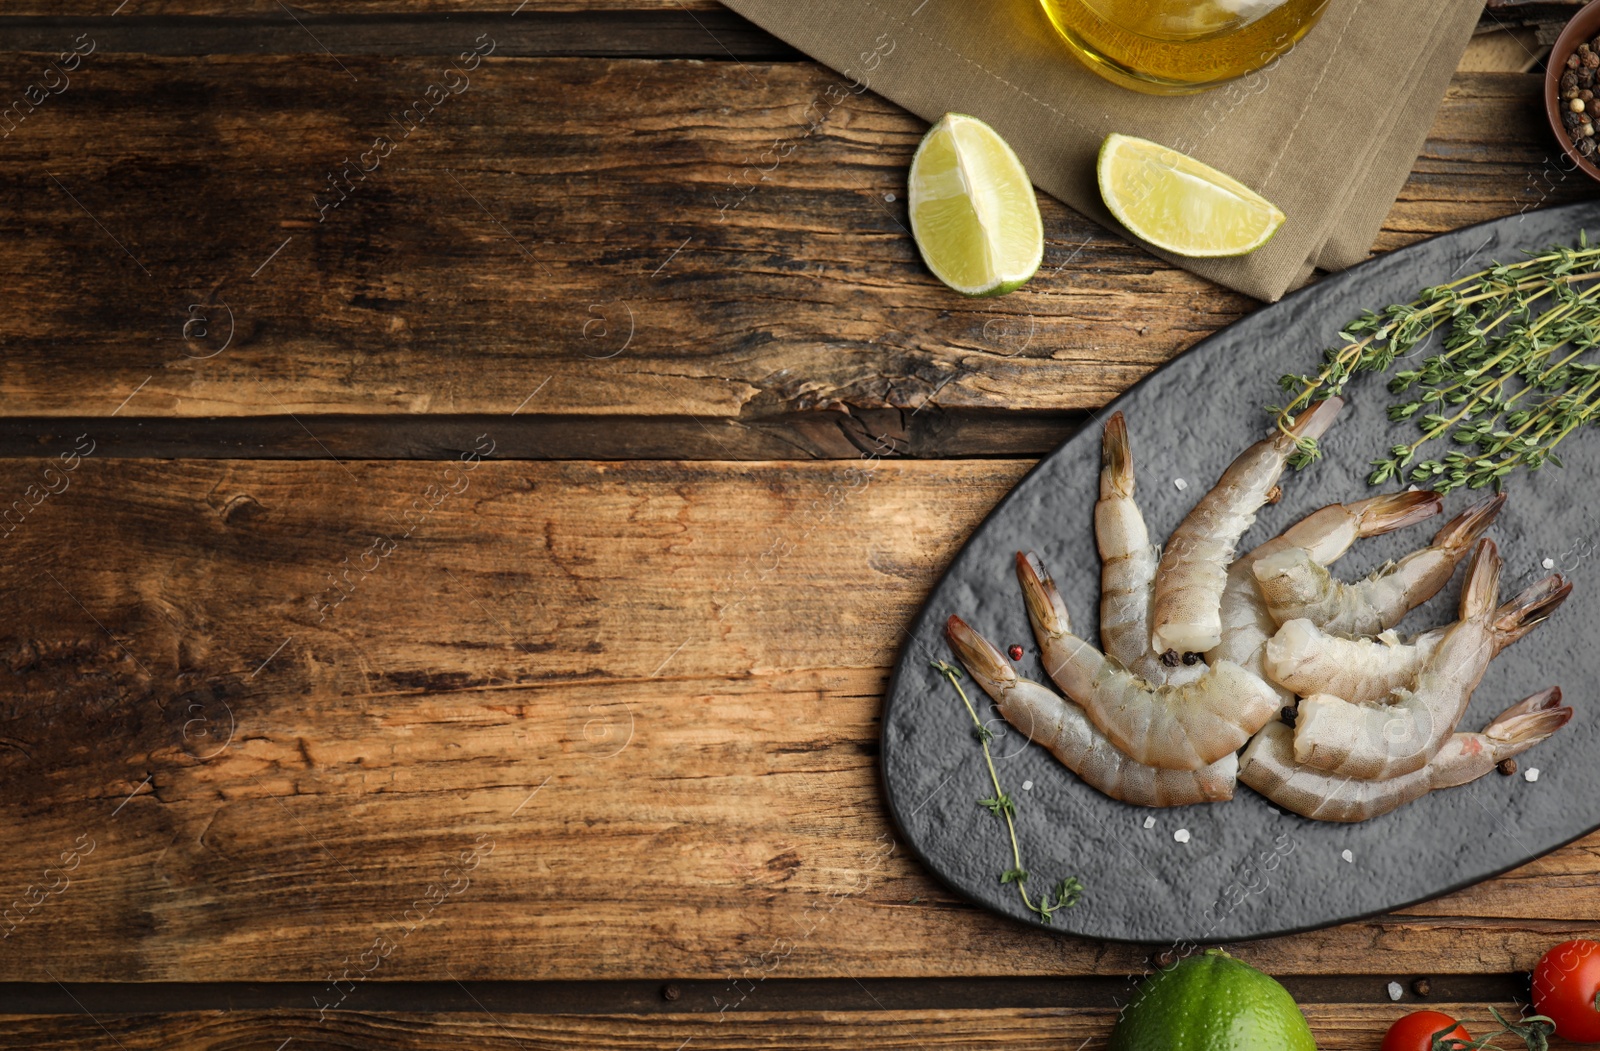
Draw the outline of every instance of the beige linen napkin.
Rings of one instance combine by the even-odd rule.
[[[1267,246],[1237,260],[1166,259],[1258,298],[1274,300],[1309,277],[1313,267],[1340,269],[1363,259],[1411,168],[1481,10],[1481,0],[1330,0],[1321,21],[1292,51],[1267,69],[1194,97],[1152,97],[1118,87],[1087,71],[1069,54],[1035,0],[722,0],[727,6],[834,69],[930,121],[951,110],[974,114],[992,125],[1013,145],[1038,187],[1109,227],[1120,230],[1100,202],[1093,168],[1099,144],[1112,131],[1148,138],[1183,151],[1243,181],[1283,209],[1289,219]]]

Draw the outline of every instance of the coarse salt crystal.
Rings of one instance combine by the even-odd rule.
[[[1153,828],[1155,826],[1156,820],[1152,815],[1145,818],[1142,826],[1147,829]]]
[[[1524,777],[1527,782],[1536,782],[1539,778],[1541,770],[1535,767],[1530,767],[1524,772]]]
[[[1187,489],[1188,483],[1182,478],[1175,478],[1173,484],[1178,491],[1183,491]]]
[[[1174,834],[1175,841],[1182,843],[1187,843],[1190,839],[1190,832],[1186,829],[1179,829]]]
[[[1280,815],[1281,813],[1278,809],[1269,806],[1268,809],[1272,814],[1276,815]]]
[[[1033,782],[1030,780],[1025,780],[1022,787],[1024,791],[1030,791],[1033,786]]]
[[[1553,558],[1546,557],[1542,562],[1542,567],[1545,569],[1553,569],[1555,565]]]
[[[1392,981],[1387,984],[1387,990],[1391,1001],[1398,1001],[1401,999],[1403,992],[1402,986],[1397,982]]]
[[[884,194],[884,200],[891,203],[896,200],[896,196],[893,192]]]
[[[1353,863],[1353,851],[1346,849],[1342,851],[1341,856],[1343,860],[1349,863]]]

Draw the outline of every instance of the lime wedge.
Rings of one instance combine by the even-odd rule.
[[[1282,210],[1234,179],[1183,154],[1149,141],[1113,133],[1107,136],[1099,152],[1097,169],[1100,193],[1114,217],[1139,239],[1176,254],[1194,257],[1238,256],[1251,252],[1267,242],[1286,219]]]
[[[922,141],[912,161],[908,179],[908,205],[913,235],[925,262],[936,277],[956,291],[969,296],[993,296],[1013,291],[1032,277],[1043,259],[1043,230],[1034,189],[1020,161],[1003,139],[987,123],[963,114],[949,113],[934,124]]]

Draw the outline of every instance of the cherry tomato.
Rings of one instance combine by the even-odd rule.
[[[1451,1017],[1441,1012],[1425,1010],[1411,1013],[1397,1020],[1387,1032],[1381,1045],[1380,1051],[1432,1051],[1434,1034],[1450,1028],[1447,1038],[1471,1041],[1469,1033]]]
[[[1600,989],[1600,943],[1580,939],[1560,943],[1546,952],[1535,967],[1532,988],[1536,1011],[1551,1018],[1555,1022],[1557,1034],[1567,1040],[1583,1043],[1600,1042],[1600,1014],[1595,1005],[1595,998]]]

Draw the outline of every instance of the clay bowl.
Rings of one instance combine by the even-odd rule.
[[[1566,71],[1566,61],[1579,45],[1600,35],[1600,3],[1590,3],[1583,7],[1571,18],[1554,44],[1548,63],[1544,88],[1547,117],[1558,142],[1570,160],[1591,178],[1600,181],[1600,165],[1578,153],[1561,119],[1562,108],[1566,103],[1560,97],[1560,78]],[[1591,112],[1600,109],[1600,97],[1589,103]],[[1593,117],[1600,117],[1600,112],[1593,112]],[[1600,160],[1600,152],[1596,153],[1595,160]]]

